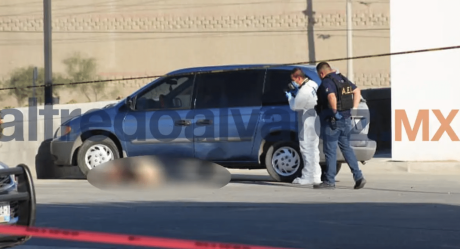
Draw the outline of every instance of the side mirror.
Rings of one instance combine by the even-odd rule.
[[[131,110],[134,110],[134,102],[132,97],[127,97],[125,101],[126,106]]]
[[[182,107],[182,102],[180,98],[174,98],[173,101],[174,107],[177,108],[178,108]]]

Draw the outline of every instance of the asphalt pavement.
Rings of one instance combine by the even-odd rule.
[[[410,174],[402,172],[388,173],[364,171],[368,183],[364,189],[354,191],[351,172],[344,166],[338,177],[337,190],[315,190],[310,187],[272,182],[265,171],[232,171],[234,180],[224,188],[217,190],[172,192],[132,193],[108,192],[96,189],[84,180],[37,180],[36,185],[38,206],[36,226],[103,232],[156,236],[171,238],[200,240],[293,248],[320,249],[417,248],[460,248],[460,175],[448,175]],[[114,249],[139,248],[114,245],[71,242],[34,238],[16,249],[51,249],[110,248]]]

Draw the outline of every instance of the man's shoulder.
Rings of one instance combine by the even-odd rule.
[[[317,82],[311,79],[310,78],[307,82],[306,80],[306,84],[313,86],[319,87],[317,86],[321,85],[319,83],[321,82]]]
[[[317,91],[319,92],[324,91],[324,86],[323,82],[318,86]]]
[[[322,84],[333,84],[334,82],[331,78],[327,77],[329,78],[324,78],[322,82]]]
[[[315,82],[311,80],[307,82],[303,85],[303,88],[309,88],[317,90],[319,87],[319,85]]]
[[[334,82],[330,79],[328,78],[324,78],[322,82],[320,88],[321,86],[322,91],[323,91],[327,93],[331,92],[335,92],[335,87],[333,86],[335,86]]]

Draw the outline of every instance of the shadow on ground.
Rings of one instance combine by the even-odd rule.
[[[37,226],[141,235],[147,235],[174,238],[249,244],[290,248],[329,248],[333,249],[406,248],[457,248],[460,243],[460,228],[457,221],[460,220],[460,207],[436,204],[355,203],[345,204],[330,203],[308,204],[250,203],[147,202],[140,203],[111,203],[103,205],[88,204],[74,205],[38,205]],[[44,240],[34,238],[26,244],[62,247],[115,248],[120,249],[137,247],[126,247],[115,245],[106,245]]]
[[[35,157],[35,168],[37,176],[37,179],[44,179],[48,180],[57,179],[86,179],[77,166],[71,167],[64,167],[55,165],[54,162],[53,156],[52,156],[50,147],[52,139],[49,139],[42,142]]]
[[[35,167],[38,180],[39,179],[53,179],[57,178],[55,170],[57,168],[54,166],[53,157],[51,154],[50,146],[52,139],[48,139],[48,140],[43,141],[40,145],[37,153],[35,157]]]

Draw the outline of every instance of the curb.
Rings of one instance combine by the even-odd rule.
[[[376,174],[407,173],[414,174],[437,175],[460,175],[460,162],[402,162],[392,161],[387,158],[375,158],[364,165],[360,163],[359,165],[362,170],[367,173]],[[229,171],[238,178],[242,177],[245,178],[252,176],[269,176],[265,169],[256,170],[238,169],[230,169]],[[343,164],[341,172],[349,170],[346,164]]]
[[[451,174],[460,175],[460,162],[416,162],[412,161],[408,162],[402,162],[392,161],[389,159],[381,159],[373,161],[375,160],[369,162],[365,165],[360,167],[364,170],[371,172],[403,173],[403,172],[408,173],[420,174],[439,175]]]

